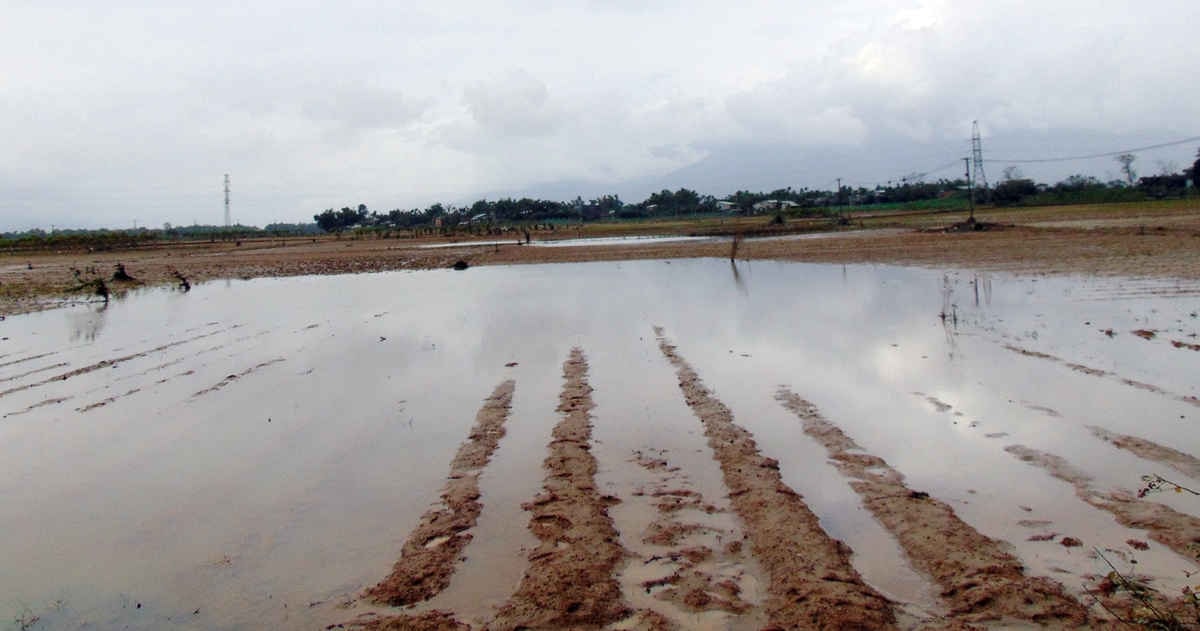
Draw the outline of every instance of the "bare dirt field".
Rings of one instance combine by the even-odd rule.
[[[197,245],[97,255],[40,254],[3,268],[10,315],[0,322],[0,530],[0,559],[20,571],[0,573],[0,624],[14,628],[247,629],[850,629],[1187,628],[1200,612],[1192,594],[1200,571],[1200,352],[1200,210],[1177,205],[1145,211],[1146,228],[1032,226],[1061,219],[1042,208],[982,216],[1012,224],[970,234],[922,230],[957,216],[896,215],[852,231],[776,235],[743,241],[730,261],[731,240],[611,241],[605,246],[436,245],[383,239]],[[78,302],[47,310],[70,269],[118,263],[143,283],[108,303]],[[1078,209],[1082,221],[1107,222],[1113,209]],[[189,292],[169,287],[173,270],[193,281]]]
[[[889,213],[861,216],[851,228],[835,228],[823,220],[797,220],[781,228],[769,226],[767,217],[593,225],[538,234],[539,239],[677,234],[717,235],[744,232],[781,236],[745,239],[736,250],[738,258],[840,263],[879,263],[1049,274],[1077,273],[1099,275],[1200,279],[1200,199],[1169,202],[980,211],[979,220],[1003,225],[995,230],[951,234],[938,229],[966,219],[965,213]],[[242,242],[188,243],[100,253],[75,251],[6,253],[0,257],[0,315],[51,307],[72,294],[67,290],[78,285],[73,269],[108,278],[117,263],[123,263],[138,283],[110,283],[116,292],[143,284],[177,285],[176,271],[192,283],[221,279],[446,268],[461,260],[471,266],[730,256],[731,245],[727,237],[685,241],[632,240],[619,244],[536,247],[519,245],[519,238],[479,237],[484,246],[464,241],[457,247],[430,247],[454,242],[432,240],[357,238],[350,234],[342,238],[251,240]],[[87,291],[73,293],[76,299],[90,298]]]

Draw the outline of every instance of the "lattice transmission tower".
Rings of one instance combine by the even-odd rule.
[[[989,189],[984,168],[981,134],[979,128],[978,121],[973,121],[972,138],[972,158],[973,186],[977,188],[982,186],[984,202],[988,199]]]
[[[224,174],[224,224],[227,229],[231,226],[230,201],[230,178],[229,174]]]

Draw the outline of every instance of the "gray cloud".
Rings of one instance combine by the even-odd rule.
[[[121,225],[220,221],[220,175],[233,173],[235,217],[251,223],[305,219],[323,208],[362,201],[380,209],[468,201],[490,191],[567,196],[613,191],[632,199],[651,190],[686,185],[717,194],[745,187],[827,186],[834,176],[870,184],[964,156],[971,120],[981,120],[988,154],[1027,157],[1103,151],[1199,134],[1200,91],[1188,77],[1200,50],[1192,31],[1200,11],[1185,0],[1103,6],[1072,0],[1034,6],[1019,1],[851,0],[831,6],[778,2],[549,3],[531,0],[501,4],[461,2],[393,8],[353,2],[337,5],[268,2],[226,5],[177,0],[169,6],[102,8],[92,5],[9,3],[0,34],[0,229],[56,225]],[[1077,170],[1104,176],[1109,160],[1025,168],[1027,175],[1051,179]],[[1161,160],[1190,165],[1194,146],[1140,155],[1143,171]]]

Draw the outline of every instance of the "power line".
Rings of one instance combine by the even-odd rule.
[[[988,159],[983,162],[1017,164],[1061,162],[1117,156],[1118,155],[1174,146],[1200,141],[1200,135],[1169,142],[1127,149],[1094,154],[1048,158],[1024,159]]]

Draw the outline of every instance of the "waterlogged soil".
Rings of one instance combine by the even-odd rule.
[[[1186,279],[1036,277],[874,266],[671,259],[197,283],[189,293],[143,288],[114,301],[15,316],[0,321],[0,547],[10,572],[0,573],[0,620],[32,620],[47,628],[299,628],[456,629],[579,628],[648,629],[1104,627],[1121,602],[1104,561],[1167,595],[1194,581],[1200,502],[1187,492],[1138,492],[1149,474],[1198,490],[1198,353],[1171,343],[1200,334],[1200,286]]]
[[[147,285],[179,287],[180,276],[193,284],[209,280],[447,268],[461,260],[473,266],[731,256],[730,234],[781,235],[746,239],[738,244],[737,257],[747,260],[779,260],[836,263],[882,263],[1044,274],[1086,274],[1200,280],[1200,204],[1190,201],[1180,205],[1121,205],[1032,209],[992,209],[981,215],[1003,228],[962,234],[939,230],[963,219],[960,213],[906,212],[855,215],[851,228],[834,226],[824,219],[796,219],[783,226],[770,225],[768,217],[721,220],[717,223],[681,221],[662,228],[652,225],[594,226],[535,232],[533,243],[523,246],[519,237],[365,238],[359,236],[178,243],[119,251],[91,252],[84,250],[8,252],[0,256],[0,314],[22,313],[96,298],[85,291],[66,291],[81,284],[79,279],[110,278],[117,263],[124,264],[134,281],[108,283],[117,295]],[[1176,340],[1182,348],[1199,348],[1194,341]],[[1097,223],[1098,214],[1117,220]]]

